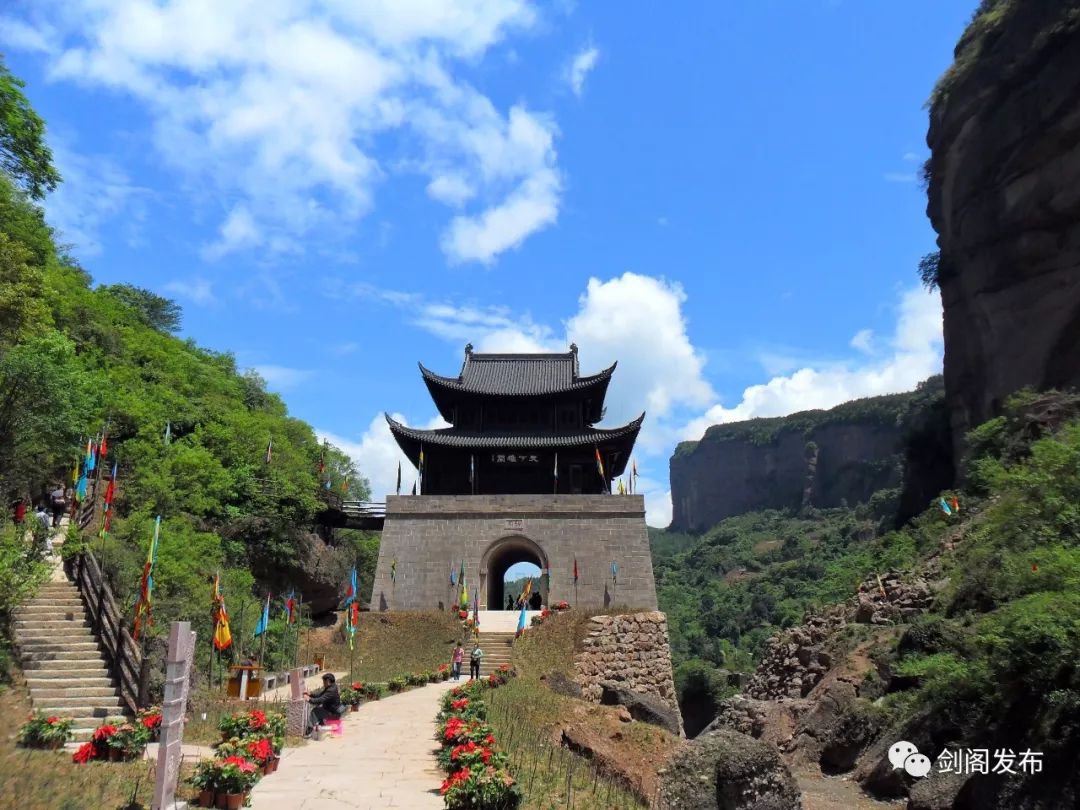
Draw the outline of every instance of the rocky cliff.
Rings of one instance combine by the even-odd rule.
[[[984,0],[955,50],[956,62],[942,79],[932,98],[928,143],[933,154],[926,168],[929,196],[928,213],[939,236],[940,259],[937,274],[944,307],[945,379],[954,440],[957,444],[968,429],[997,414],[1006,396],[1023,387],[1049,388],[1080,385],[1080,192],[1080,5],[1078,0]]]
[[[931,378],[915,392],[856,400],[825,411],[809,411],[782,417],[711,426],[700,441],[680,443],[670,463],[673,509],[673,531],[701,531],[728,517],[762,509],[798,509],[805,506],[825,508],[866,502],[878,490],[900,487],[904,480],[905,456],[912,467],[910,440],[915,422],[923,418],[929,405],[941,395],[941,378]],[[935,466],[937,473],[951,479],[951,464],[948,460]],[[912,499],[919,511],[926,506],[925,498],[918,494]],[[923,484],[927,477],[920,475],[912,478]]]

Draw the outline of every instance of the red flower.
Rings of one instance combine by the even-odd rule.
[[[93,742],[104,742],[117,731],[117,727],[113,725],[106,725],[101,726],[94,731],[92,737]]]
[[[488,681],[493,687],[499,683],[499,679],[496,675],[492,674],[493,675],[489,675]]]
[[[468,768],[464,768],[451,775],[448,779],[444,781],[440,788],[440,794],[445,795],[450,788],[461,782],[469,780],[470,772]]]
[[[465,610],[459,610],[458,614],[460,619],[465,620],[468,616],[468,612]]]
[[[364,688],[364,684],[361,682],[355,682],[351,684],[351,688],[356,691],[360,691]]]
[[[97,756],[97,751],[93,742],[86,742],[72,756],[73,763],[84,764]]]
[[[51,716],[46,718],[46,724],[52,725],[58,722],[59,718],[55,716]]]
[[[481,753],[483,764],[488,764],[492,756],[493,752],[489,749],[483,749]]]
[[[485,745],[494,746],[495,742],[495,739],[493,735],[490,734],[485,737],[484,741]]]
[[[462,699],[451,701],[451,708],[456,711],[461,711],[465,709],[469,704],[469,700],[466,698],[460,698]]]
[[[254,772],[256,769],[255,765],[243,757],[235,755],[224,758],[223,763],[225,765],[235,765],[241,772],[248,773]]]
[[[266,723],[266,717],[265,713],[259,710],[254,710],[249,713],[249,727],[253,729],[262,728]]]
[[[263,738],[251,742],[247,744],[246,749],[250,757],[257,762],[262,763],[268,762],[273,756],[273,747],[268,739]]]

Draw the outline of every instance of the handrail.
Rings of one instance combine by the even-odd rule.
[[[85,548],[76,556],[74,568],[74,580],[82,595],[90,615],[93,628],[105,650],[110,671],[117,681],[122,701],[134,713],[147,703],[145,675],[142,652],[127,629],[123,613],[117,607],[113,595],[92,552]]]

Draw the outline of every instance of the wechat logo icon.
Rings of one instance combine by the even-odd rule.
[[[891,746],[888,753],[889,760],[894,770],[903,768],[913,778],[922,778],[930,772],[932,766],[929,758],[919,752],[915,745],[907,741],[899,741]]]

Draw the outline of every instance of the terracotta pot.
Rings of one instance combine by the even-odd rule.
[[[109,747],[108,752],[108,758],[110,762],[116,762],[121,760],[122,756],[122,752],[119,748]]]
[[[272,773],[276,772],[278,769],[280,761],[280,757],[276,756],[270,760],[268,764],[270,769],[269,772]]]
[[[228,794],[222,793],[215,793],[215,807],[219,810],[228,810]]]
[[[240,810],[243,805],[247,794],[241,793],[236,794],[226,794],[226,806],[227,810]]]
[[[63,747],[65,741],[59,740],[54,740],[48,743],[44,746],[49,750],[57,750]]]
[[[200,791],[198,798],[198,806],[206,808],[212,808],[215,803],[215,795],[213,790],[208,789],[204,789]]]
[[[350,704],[350,712],[357,712],[359,708],[359,704],[357,703],[352,703],[354,704]]]

